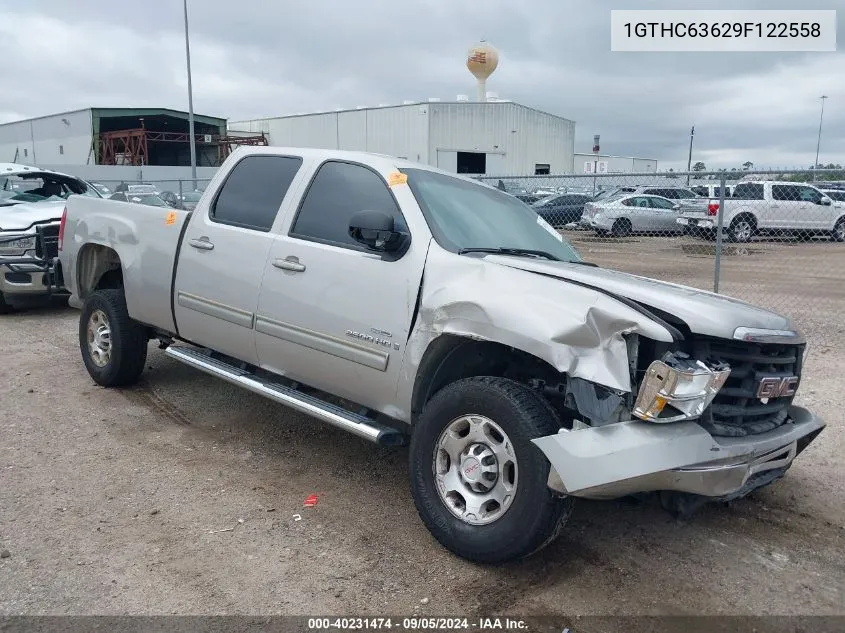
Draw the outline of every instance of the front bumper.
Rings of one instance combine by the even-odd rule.
[[[791,421],[767,433],[743,437],[713,437],[694,421],[660,424],[632,421],[600,427],[561,432],[533,440],[551,462],[549,487],[571,496],[595,499],[617,498],[637,493],[664,491],[684,492],[720,499],[728,499],[742,496],[771,481],[790,467],[795,457],[809,445],[826,425],[821,419],[806,409],[794,405],[790,410]]]
[[[0,290],[7,302],[14,303],[16,298],[27,299],[42,296],[49,296],[64,293],[61,266],[57,258],[47,260],[30,257],[22,257],[16,258],[6,257],[0,259]]]

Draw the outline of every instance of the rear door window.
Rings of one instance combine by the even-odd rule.
[[[764,185],[755,183],[738,184],[735,189],[732,197],[747,200],[764,200]]]
[[[302,163],[302,158],[298,157],[263,155],[252,155],[238,162],[228,175],[210,209],[210,219],[218,223],[261,231],[268,233],[273,224],[291,184]]]

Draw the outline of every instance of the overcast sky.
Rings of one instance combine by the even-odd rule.
[[[827,94],[820,162],[845,162],[845,4],[840,0],[695,1],[553,0],[467,2],[463,0],[324,0],[320,2],[272,0],[189,0],[195,112],[234,120],[436,97],[451,101],[458,94],[474,95],[474,79],[464,67],[466,49],[483,36],[500,50],[500,63],[487,88],[505,97],[576,121],[576,151],[589,151],[594,133],[601,133],[603,152],[657,158],[664,167],[685,167],[690,125],[696,124],[695,158],[714,168],[738,166],[747,159],[759,166],[807,166],[814,161],[821,95]],[[0,52],[1,58],[0,123],[85,107],[166,107],[187,110],[182,0],[117,1],[113,0],[0,0]],[[833,9],[839,7],[838,53],[622,53],[610,51],[610,9],[643,8]]]

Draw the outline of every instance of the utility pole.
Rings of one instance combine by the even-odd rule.
[[[825,95],[820,96],[821,104],[821,110],[819,127],[818,134],[816,155],[815,162],[813,168],[813,176],[812,180],[815,181],[816,179],[816,172],[818,168],[819,162],[819,156],[822,127],[823,120],[824,106],[825,101],[828,97]]]
[[[193,189],[195,190],[197,186],[197,174],[196,143],[194,123],[193,101],[189,36],[187,0],[184,0],[184,14],[185,36],[187,72],[188,94],[189,120],[189,135],[190,157],[192,172]]]
[[[595,157],[594,160],[593,173],[594,177],[593,182],[593,198],[596,194],[597,180],[597,175],[598,165],[600,154],[600,135],[594,135],[593,152]]]
[[[694,124],[691,129],[690,136],[690,140],[688,160],[687,173],[687,186],[691,185],[690,184],[690,178],[691,164],[693,144],[694,134]]]

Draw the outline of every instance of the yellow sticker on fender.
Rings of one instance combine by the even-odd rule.
[[[389,175],[388,182],[389,186],[393,187],[399,185],[406,184],[408,179],[407,175],[399,172],[394,172]]]
[[[167,225],[171,225],[175,224],[177,218],[177,214],[172,211],[167,214],[165,224]]]

